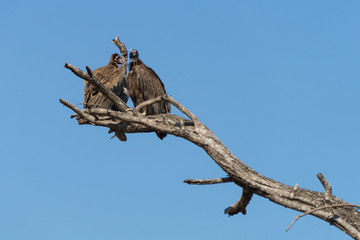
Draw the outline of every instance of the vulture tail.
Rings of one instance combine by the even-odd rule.
[[[168,134],[161,132],[156,132],[156,134],[162,141],[167,135]]]

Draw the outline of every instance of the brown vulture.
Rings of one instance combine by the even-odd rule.
[[[139,58],[139,54],[137,50],[130,50],[130,59],[128,79],[128,86],[129,94],[133,102],[135,107],[141,103],[159,96],[166,94],[164,85],[156,73],[150,68],[145,65]],[[154,115],[158,114],[169,113],[171,109],[169,102],[164,101],[160,101],[140,110],[140,112],[146,115]],[[157,136],[162,140],[168,134],[161,132],[156,132]]]
[[[120,55],[116,53],[111,55],[109,63],[105,66],[99,68],[93,71],[94,77],[98,80],[108,89],[114,92],[118,96],[126,103],[128,99],[128,95],[124,93],[124,88],[126,88],[126,68],[120,67],[119,64],[123,64],[127,65],[126,61],[122,59]],[[103,108],[107,109],[118,110],[110,100],[102,95],[97,89],[88,82],[84,81],[85,86],[84,89],[84,98],[83,107],[84,109],[99,108]]]

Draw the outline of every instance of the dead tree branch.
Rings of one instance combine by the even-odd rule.
[[[112,40],[112,44],[113,43],[119,48],[122,59],[127,62],[128,54],[127,48],[126,48],[125,44],[122,43],[119,39],[119,35],[114,39]],[[127,90],[127,66],[125,65],[121,65],[121,69],[122,68],[124,72],[124,75],[123,79],[125,80],[126,84],[126,89],[125,87],[124,92],[129,98],[129,94]]]
[[[232,179],[228,177],[226,178],[208,179],[207,180],[195,179],[188,179],[184,180],[184,183],[187,183],[191,185],[209,185],[214,184],[225,183],[232,182]]]
[[[332,188],[330,184],[321,173],[318,173],[317,176],[324,188],[325,192],[325,199],[328,200],[329,200],[332,195]]]
[[[152,132],[156,130],[161,129],[161,127],[155,127],[157,122],[163,121],[164,114],[149,116],[142,116],[140,117],[131,115],[131,112],[125,113],[109,110],[103,109],[99,109],[81,110],[74,105],[63,99],[60,99],[60,102],[78,114],[82,118],[86,120],[83,124],[89,125],[100,126],[106,127],[110,129],[110,133],[112,132],[121,131],[125,133],[141,133]],[[167,120],[168,118],[168,123],[180,129],[180,123],[183,123],[185,128],[193,128],[194,124],[190,121],[181,117],[174,115],[166,114]],[[140,124],[136,123],[139,122]]]
[[[127,61],[128,54],[126,46],[119,40],[119,35],[115,38],[117,39],[113,39],[112,41],[119,49],[123,60]]]
[[[67,100],[60,99],[60,102],[66,106],[67,107],[71,109],[75,112],[82,118],[88,121],[89,122],[94,122],[96,121],[95,117],[85,113],[74,105],[66,101]],[[70,117],[72,118],[75,116],[73,115]]]
[[[304,213],[297,216],[294,220],[289,226],[286,230],[287,231],[289,230],[298,219],[309,214],[313,213],[313,212],[327,208],[333,208],[346,206],[353,207],[359,209],[360,207],[360,205],[352,204],[333,204],[335,205],[324,206],[316,208]],[[353,210],[356,211],[356,209]]]
[[[143,102],[139,104],[139,105],[135,107],[135,111],[139,112],[142,109],[148,106],[157,102],[159,102],[163,100],[164,100],[164,96],[160,96],[155,98],[154,98]]]
[[[112,131],[121,131],[125,133],[130,133],[159,131],[186,139],[200,147],[229,175],[229,179],[220,181],[231,181],[243,189],[242,197],[234,204],[225,210],[225,214],[233,215],[241,212],[246,214],[246,207],[250,201],[253,194],[266,198],[275,203],[304,213],[304,215],[310,214],[335,226],[353,238],[360,240],[360,212],[353,207],[358,207],[358,205],[348,203],[337,197],[332,194],[331,187],[322,175],[319,178],[325,189],[325,193],[313,191],[296,186],[295,188],[264,176],[260,174],[248,166],[234,155],[193,113],[171,97],[167,96],[162,96],[156,99],[151,100],[138,107],[137,110],[156,101],[164,100],[169,102],[187,116],[190,120],[171,114],[164,114],[149,116],[144,116],[136,113],[136,111],[132,110],[114,94],[109,91],[93,77],[83,72],[70,64],[66,64],[65,67],[71,70],[78,76],[94,85],[98,90],[112,101],[120,111],[115,111],[103,109],[80,110],[73,105],[64,100],[60,100],[63,104],[71,109],[78,114],[80,118],[86,119],[91,125],[107,127]],[[192,183],[190,179],[188,183]]]
[[[239,213],[240,212],[244,215],[246,215],[246,208],[250,201],[253,195],[253,193],[252,192],[245,189],[243,189],[243,192],[241,198],[235,203],[231,206],[225,209],[224,213],[227,214],[228,214],[229,217]]]

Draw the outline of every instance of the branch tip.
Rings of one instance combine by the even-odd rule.
[[[290,198],[293,199],[295,195],[295,194],[297,191],[299,187],[300,186],[296,183],[293,189],[290,194]]]
[[[227,213],[229,217],[237,214],[241,212],[244,216],[247,213],[246,208],[250,201],[254,193],[244,188],[240,199],[235,203],[231,206],[225,209],[224,212],[226,215]]]
[[[113,43],[116,43],[114,42],[119,41],[119,35],[117,35],[115,39],[112,40]]]
[[[325,193],[324,191],[325,199],[328,200],[329,200],[332,195],[332,189],[331,185],[321,173],[318,173],[317,176],[322,185],[323,185],[324,189]]]
[[[184,184],[185,183],[192,185],[207,185],[223,183],[232,182],[232,179],[229,177],[225,177],[227,178],[208,179],[207,180],[197,179],[188,179],[184,180]]]
[[[299,215],[296,217],[295,217],[293,221],[286,230],[287,233],[289,230],[295,223],[298,219],[309,214],[313,213],[313,212],[328,208],[342,207],[347,206],[356,208],[360,208],[360,205],[353,204],[349,204],[345,203],[347,204],[335,204],[331,205],[323,206],[316,208],[313,209],[309,211]]]
[[[93,75],[92,71],[89,66],[86,66],[86,69],[88,74],[92,79]]]

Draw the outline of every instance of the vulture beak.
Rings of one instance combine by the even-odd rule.
[[[120,58],[118,60],[118,64],[128,65],[127,61],[124,60]]]

